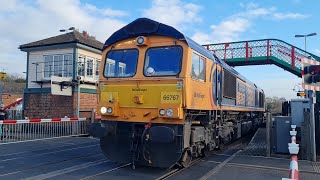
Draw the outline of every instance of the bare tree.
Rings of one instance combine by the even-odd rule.
[[[266,106],[267,110],[272,112],[273,113],[281,113],[282,111],[282,103],[286,101],[287,100],[283,97],[280,98],[275,96],[273,97],[266,97]]]
[[[22,94],[26,84],[26,81],[23,75],[15,73],[16,74],[7,74],[7,78],[6,79],[2,81],[2,93],[18,94]]]

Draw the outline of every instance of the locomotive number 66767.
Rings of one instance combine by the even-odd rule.
[[[173,27],[145,18],[140,18],[123,27],[106,40],[103,50],[102,69],[99,77],[99,104],[97,111],[102,117],[102,122],[91,124],[90,131],[92,135],[100,137],[101,149],[109,159],[122,163],[128,163],[159,167],[168,167],[178,164],[186,167],[192,158],[204,156],[210,151],[233,139],[240,137],[258,126],[261,121],[264,110],[264,94],[262,90],[242,76],[236,71],[200,45],[190,39]]]

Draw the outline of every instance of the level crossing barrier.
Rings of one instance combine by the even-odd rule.
[[[290,131],[291,139],[291,143],[288,143],[288,148],[291,155],[290,164],[289,178],[282,178],[282,180],[299,180],[298,160],[298,156],[297,156],[299,152],[299,144],[296,144],[296,137],[297,131],[294,129],[296,129],[296,125],[291,125],[292,131]]]
[[[63,118],[39,119],[10,120],[0,120],[0,132],[1,138],[0,143],[8,143],[26,141],[50,138],[72,136],[87,135],[88,133],[87,127],[90,122],[85,118],[70,118],[67,117]]]

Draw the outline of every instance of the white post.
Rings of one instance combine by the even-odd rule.
[[[291,139],[291,143],[288,143],[288,148],[291,155],[290,161],[290,165],[289,178],[282,178],[282,180],[299,180],[298,162],[298,158],[297,155],[299,152],[299,144],[296,144],[296,137],[297,131],[294,129],[296,129],[296,125],[291,125],[292,131],[290,131]]]
[[[78,89],[77,92],[78,90],[77,97],[77,118],[79,118],[80,114],[80,80],[78,77],[78,87],[77,85]]]

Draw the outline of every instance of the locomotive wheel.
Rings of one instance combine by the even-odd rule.
[[[225,145],[222,139],[220,137],[218,142],[219,142],[218,148],[219,150],[223,150],[225,146]]]
[[[210,154],[210,150],[206,147],[201,150],[202,154],[202,157],[208,157]]]
[[[189,152],[187,151],[185,151],[183,155],[183,157],[181,163],[182,167],[184,167],[184,168],[189,166],[191,164],[192,158]]]

